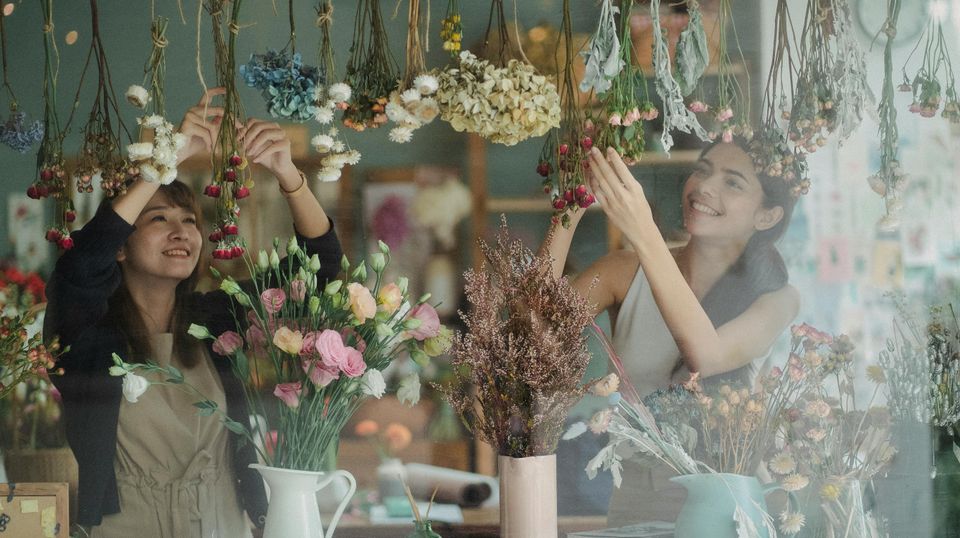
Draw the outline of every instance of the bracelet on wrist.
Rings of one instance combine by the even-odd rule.
[[[278,180],[278,187],[284,197],[288,198],[295,198],[301,195],[309,189],[307,185],[307,181],[305,175],[302,171],[298,170],[298,173],[301,179],[301,184],[295,189],[289,191],[283,188],[282,184]]]

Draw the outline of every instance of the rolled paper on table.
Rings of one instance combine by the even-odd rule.
[[[436,487],[436,494],[435,503],[456,504],[465,508],[478,507],[490,498],[497,487],[496,478],[478,474],[425,464],[413,463],[405,464],[406,472],[406,482],[415,498],[429,499]]]

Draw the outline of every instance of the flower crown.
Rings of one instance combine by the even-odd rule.
[[[747,143],[747,152],[752,158],[756,172],[783,179],[791,188],[791,193],[796,198],[809,192],[810,184],[806,154],[799,150],[791,148],[783,131],[773,126],[768,126],[760,129]]]

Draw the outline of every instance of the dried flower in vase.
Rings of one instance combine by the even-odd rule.
[[[476,437],[494,447],[500,455],[518,458],[551,454],[555,452],[568,411],[594,383],[580,384],[590,359],[584,331],[593,317],[586,301],[565,278],[553,278],[549,256],[533,254],[518,240],[511,240],[504,220],[494,245],[479,242],[486,261],[481,269],[467,271],[465,292],[470,305],[469,311],[461,313],[468,330],[455,338],[452,363],[459,374],[456,384],[438,387]]]

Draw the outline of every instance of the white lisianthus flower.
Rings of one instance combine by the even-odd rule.
[[[331,108],[323,107],[318,107],[315,115],[315,119],[318,123],[323,124],[328,124],[332,122],[334,118],[334,113]]]
[[[334,145],[334,139],[328,135],[322,134],[318,134],[311,139],[311,143],[316,151],[320,153],[329,153]]]
[[[127,90],[125,96],[129,103],[138,108],[143,109],[150,102],[151,98],[147,90],[143,87],[139,85],[131,85]]]
[[[407,403],[411,406],[415,405],[419,402],[421,387],[420,380],[418,374],[414,372],[405,377],[401,382],[397,392],[397,396],[401,403]]]
[[[418,90],[421,95],[431,95],[437,91],[439,87],[438,80],[434,76],[427,74],[423,74],[418,76],[414,79],[413,86]]]
[[[152,158],[154,147],[152,143],[148,142],[140,142],[138,143],[128,144],[127,148],[128,158],[132,161],[137,162]]]
[[[382,397],[386,389],[386,384],[381,372],[376,369],[368,369],[361,378],[361,388],[363,393],[367,395],[372,396],[378,399]]]
[[[342,102],[347,101],[351,98],[352,91],[349,85],[341,82],[333,84],[328,88],[327,94],[329,98],[337,102]]]
[[[153,165],[149,163],[144,163],[146,164],[141,164],[139,168],[141,177],[145,181],[153,183],[154,182],[159,182],[161,179],[161,175],[160,171],[156,169]]]
[[[334,168],[323,168],[317,172],[317,179],[322,182],[332,182],[336,181],[340,178],[342,174],[341,170]]]
[[[140,397],[146,392],[150,385],[149,381],[141,376],[128,371],[124,376],[122,384],[122,391],[126,400],[131,403],[136,403]]]
[[[409,142],[412,138],[412,130],[408,128],[404,127],[397,127],[392,129],[389,133],[389,138],[392,142],[399,143],[404,143]]]

